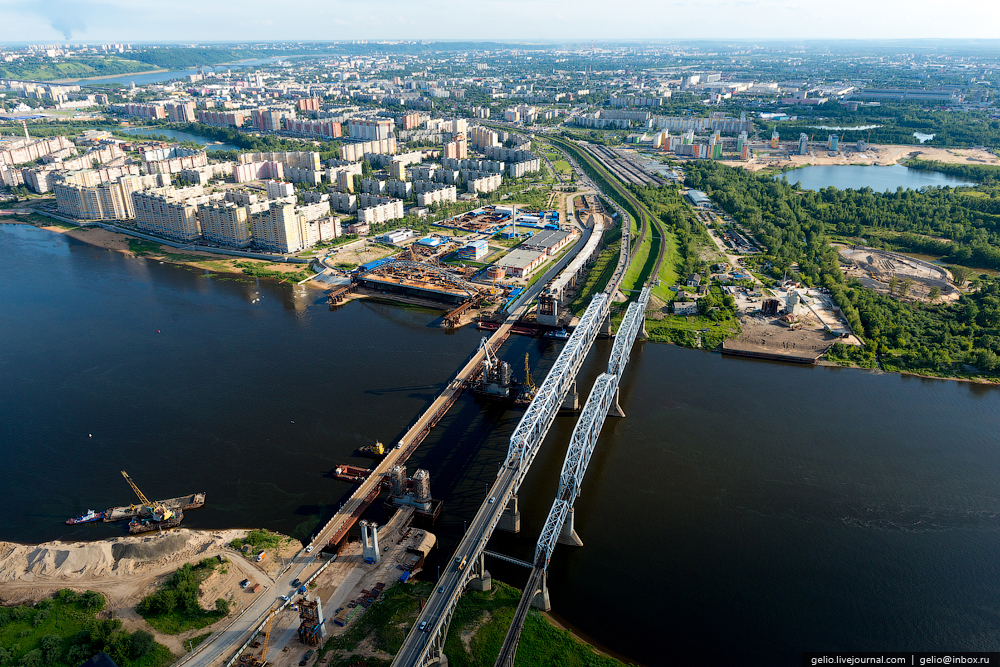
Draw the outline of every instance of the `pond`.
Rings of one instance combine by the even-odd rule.
[[[877,191],[894,190],[898,187],[913,189],[931,186],[974,186],[978,184],[963,179],[932,171],[911,169],[902,165],[880,166],[838,165],[814,165],[787,172],[776,177],[785,179],[791,183],[799,182],[804,189],[817,190],[831,186],[842,190],[869,187]]]
[[[176,141],[191,141],[204,145],[207,151],[230,150],[238,150],[239,147],[226,143],[212,143],[214,140],[197,134],[175,130],[167,128],[151,127],[144,127],[140,128],[129,128],[121,130],[127,134],[136,135],[162,135]]]

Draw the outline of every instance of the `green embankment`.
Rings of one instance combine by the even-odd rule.
[[[419,614],[420,602],[428,597],[434,584],[429,581],[395,585],[348,627],[343,636],[330,638],[318,653],[317,659],[329,658],[328,667],[348,667],[363,659],[369,667],[388,667],[391,661],[369,657],[359,652],[360,647],[392,655],[397,653]],[[519,590],[494,580],[492,592],[468,592],[460,599],[451,622],[445,648],[449,663],[461,667],[493,665],[521,595]],[[555,627],[537,611],[532,610],[527,618],[514,664],[518,667],[535,667],[543,665],[556,665],[570,667],[621,667],[623,663],[598,653],[566,631]]]
[[[122,621],[115,619],[98,620],[97,615],[105,606],[105,599],[101,594],[90,590],[82,594],[66,589],[32,606],[23,605],[0,608],[0,665],[14,667],[74,667],[100,652],[107,652],[120,667],[161,667],[176,659],[166,647],[156,643],[151,633],[144,631],[129,632],[122,629]]]
[[[188,630],[203,628],[225,617],[229,611],[229,603],[223,599],[216,600],[215,610],[205,610],[199,605],[198,596],[200,585],[220,563],[216,558],[206,558],[194,565],[187,563],[177,570],[159,590],[143,599],[136,609],[152,627],[166,634],[177,634]]]

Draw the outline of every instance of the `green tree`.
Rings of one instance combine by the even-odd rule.
[[[42,650],[36,648],[22,656],[18,663],[17,662],[18,667],[42,667],[47,664],[44,657]]]
[[[46,664],[53,665],[59,662],[62,652],[62,645],[63,641],[61,637],[57,635],[46,635],[41,638],[39,646],[44,655]]]
[[[132,633],[129,638],[128,655],[133,660],[138,660],[147,655],[155,649],[156,643],[153,635],[147,631],[141,630]]]
[[[935,301],[941,296],[941,290],[939,286],[934,286],[929,289],[928,294],[928,298],[931,303]]]
[[[220,598],[216,600],[215,607],[218,612],[223,615],[227,615],[230,610],[230,605],[228,601],[224,599]]]
[[[965,284],[972,272],[970,269],[962,266],[952,266],[950,268],[955,284],[961,287],[961,286]]]

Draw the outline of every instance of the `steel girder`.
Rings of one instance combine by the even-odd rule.
[[[605,372],[598,377],[573,432],[560,477],[560,487],[537,542],[535,556],[536,561],[544,557],[546,569],[570,509],[571,510],[579,493],[580,487],[608,411],[615,401],[619,377]]]
[[[560,486],[537,543],[535,555],[536,561],[544,556],[546,569],[566,519],[576,500],[593,451],[609,410],[616,401],[618,386],[634,341],[642,327],[650,290],[648,286],[641,291],[639,300],[629,305],[614,342],[607,371],[597,378],[574,429],[560,476]]]
[[[482,287],[458,277],[453,274],[449,271],[440,267],[425,263],[408,260],[393,260],[372,269],[371,271],[377,271],[381,269],[398,267],[425,270],[433,272],[437,274],[447,281],[452,283],[464,290],[469,297],[475,296]]]
[[[630,304],[627,310],[616,335],[609,361],[607,372],[618,375],[620,379],[635,339],[644,324],[645,310],[650,294],[650,287],[643,288],[637,301]]]
[[[602,293],[595,295],[576,328],[536,393],[511,438],[505,467],[518,469],[515,491],[519,486],[576,377],[578,371],[590,350],[593,342],[608,311],[608,295]]]

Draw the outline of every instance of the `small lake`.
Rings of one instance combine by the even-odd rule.
[[[881,166],[831,165],[824,166],[816,165],[790,171],[775,177],[783,178],[791,183],[800,182],[803,188],[814,191],[831,186],[842,190],[869,187],[876,191],[894,190],[898,187],[913,189],[931,186],[974,186],[978,184],[963,179],[933,171],[910,169],[902,165]]]
[[[927,134],[918,132],[914,132],[914,137],[922,144],[928,141],[933,140],[936,134]]]
[[[166,128],[148,127],[132,128],[122,129],[123,132],[132,135],[162,135],[176,141],[190,141],[199,143],[205,146],[207,151],[230,150],[239,150],[237,146],[228,143],[214,144],[209,143],[214,140],[195,134]]]

